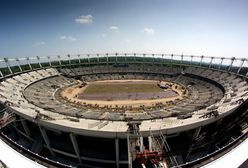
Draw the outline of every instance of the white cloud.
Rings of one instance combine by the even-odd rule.
[[[91,24],[93,21],[93,16],[89,14],[90,15],[84,15],[80,16],[75,19],[75,22],[82,24]]]
[[[148,35],[153,35],[155,33],[154,29],[150,28],[144,28],[142,32],[147,34]]]
[[[38,46],[42,46],[47,44],[43,41],[39,41],[41,42],[36,42],[32,45],[36,47]]]
[[[115,26],[110,26],[110,28],[109,29],[115,32],[119,32],[119,27]]]
[[[68,41],[72,42],[77,40],[77,39],[71,36],[60,36],[59,39],[62,40]]]

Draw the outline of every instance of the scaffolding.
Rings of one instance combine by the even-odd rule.
[[[151,167],[166,168],[173,163],[173,165],[178,165],[176,159],[177,158],[172,157],[166,158],[165,155],[166,152],[170,152],[170,148],[167,142],[165,136],[161,135],[154,137],[154,136],[151,130],[150,132],[150,136],[146,137],[148,141],[148,145],[144,145],[144,139],[145,139],[142,135],[139,129],[139,124],[140,126],[141,122],[133,121],[128,123],[129,128],[127,132],[128,160],[128,162],[129,168],[133,168],[140,167],[147,168]],[[166,160],[170,159],[169,162]]]
[[[7,108],[5,108],[1,110],[0,113],[0,129],[4,128],[6,126],[12,122],[15,121],[16,118],[14,113],[9,109]]]

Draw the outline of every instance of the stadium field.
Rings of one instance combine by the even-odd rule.
[[[119,82],[102,82],[100,83],[92,83],[87,86],[83,92],[85,94],[92,94],[111,93],[109,94],[118,93],[132,93],[149,92],[161,92],[164,90],[157,86],[156,82],[148,82],[150,83],[142,82],[144,83],[140,82]]]

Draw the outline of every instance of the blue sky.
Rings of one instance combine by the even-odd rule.
[[[248,1],[244,0],[135,0],[29,0],[0,0],[0,57],[21,57],[41,55],[40,56],[48,55],[88,53],[124,52],[151,53],[168,53],[217,56],[234,57],[248,57]]]

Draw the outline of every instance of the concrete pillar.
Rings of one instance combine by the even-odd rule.
[[[28,128],[25,120],[21,120],[22,125],[27,136],[30,137],[30,130]]]
[[[152,137],[150,136],[148,137],[149,151],[153,151],[152,144]]]
[[[141,137],[139,138],[140,142],[140,151],[143,152],[144,150],[144,148],[143,137]]]
[[[74,134],[72,133],[70,133],[70,138],[73,145],[74,150],[77,156],[77,158],[80,164],[81,162],[82,164],[80,157],[80,152],[76,138]]]
[[[119,168],[119,140],[117,137],[115,140],[115,148],[116,162],[116,168]]]
[[[128,132],[127,137],[127,141],[128,155],[128,168],[132,168],[132,158],[130,146],[130,141],[129,137],[130,139],[129,134]]]
[[[40,126],[39,127],[40,131],[45,142],[52,156],[55,156],[55,154],[52,150],[50,145],[50,141],[46,133],[45,129]]]

